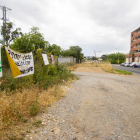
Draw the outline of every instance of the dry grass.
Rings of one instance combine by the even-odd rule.
[[[113,68],[110,62],[102,62],[98,63],[90,61],[85,61],[87,62],[84,62],[80,64],[76,64],[72,66],[71,66],[68,68],[74,71],[88,72],[92,72],[103,73],[101,70],[101,69],[106,72],[111,73],[125,75],[130,75],[133,73],[125,71],[117,70]]]
[[[68,88],[70,85],[70,81],[66,83],[64,84],[66,85],[58,85],[48,88],[48,90],[42,90],[40,91],[38,87],[33,87],[30,89],[24,89],[21,94],[21,92],[17,91],[13,94],[8,96],[3,92],[0,97],[0,139],[20,139],[23,137],[24,137],[26,131],[28,132],[30,131],[26,128],[30,129],[32,122],[30,118],[34,118],[33,116],[42,111],[48,109],[46,108],[52,106],[53,104],[61,98],[65,96],[65,94],[68,90]],[[12,135],[13,133],[14,135],[14,136]]]
[[[100,63],[102,64],[98,64],[100,68],[101,66],[102,70],[104,70],[106,72],[113,73],[117,73],[110,63]]]

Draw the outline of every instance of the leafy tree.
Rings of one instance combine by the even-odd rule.
[[[109,55],[103,55],[101,56],[102,60],[107,60],[108,56]]]
[[[107,60],[111,62],[113,64],[117,64],[118,62],[118,54],[119,56],[119,63],[121,63],[125,61],[125,54],[121,53],[117,53],[115,54],[114,52],[113,54],[109,54],[108,57],[108,59]]]
[[[82,50],[83,49],[78,46],[71,46],[70,48],[72,55],[72,56],[76,57],[79,62],[80,59],[80,54]]]
[[[13,31],[13,26],[14,26],[12,22],[7,22],[2,24],[4,25],[2,26],[1,27],[1,35],[3,36],[3,40],[0,40],[0,44],[3,44],[1,50],[2,67],[5,68],[9,68],[9,65],[6,53],[4,46],[6,45],[7,46],[16,38],[21,36],[22,35],[21,28],[17,28],[14,30]]]
[[[61,53],[62,56],[72,56],[76,58],[77,62],[80,62],[78,61],[83,59],[83,53],[81,53],[82,50],[83,49],[78,46],[70,46],[70,49],[66,50],[63,50]]]
[[[13,27],[13,23],[11,22],[10,22],[3,23],[3,26],[1,26],[1,34],[3,37],[3,41],[1,42],[4,46],[6,41],[6,45],[8,46],[12,40],[13,41],[16,37],[18,37],[22,35],[21,28],[17,28],[13,31],[12,32]]]
[[[45,41],[43,35],[37,30],[40,30],[36,27],[31,28],[31,31],[28,33],[23,34],[21,37],[16,38],[10,46],[12,49],[17,50],[23,53],[25,53],[29,52],[33,50],[36,50],[42,48],[40,49],[45,49],[45,47],[50,43],[47,41]]]
[[[61,50],[62,50],[60,46],[55,45],[57,44],[50,45],[49,43],[48,47],[45,48],[46,51],[50,53],[50,51],[53,55],[58,56],[62,55],[61,54]]]

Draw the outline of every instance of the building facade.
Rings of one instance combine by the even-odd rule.
[[[130,53],[127,55],[125,55],[125,62],[140,62],[140,26],[139,28],[135,30],[132,32],[131,33],[131,38],[130,49]]]

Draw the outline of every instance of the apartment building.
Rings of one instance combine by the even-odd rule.
[[[140,26],[139,28],[135,30],[132,32],[131,33],[131,38],[130,49],[130,53],[127,55],[125,55],[125,62],[140,62]]]

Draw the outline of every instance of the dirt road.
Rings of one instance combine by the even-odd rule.
[[[26,136],[26,139],[43,140],[49,140],[53,139],[60,140],[86,140],[84,139],[91,140],[136,140],[140,139],[140,77],[134,75],[128,76],[121,76],[113,74],[103,73],[84,72],[80,72],[76,71],[77,72],[73,72],[78,75],[79,79],[75,82],[73,84],[65,98],[62,99],[58,102],[53,107],[49,109],[48,113],[46,115],[45,113],[41,115],[43,121],[43,125],[41,128],[33,129],[30,134]]]

